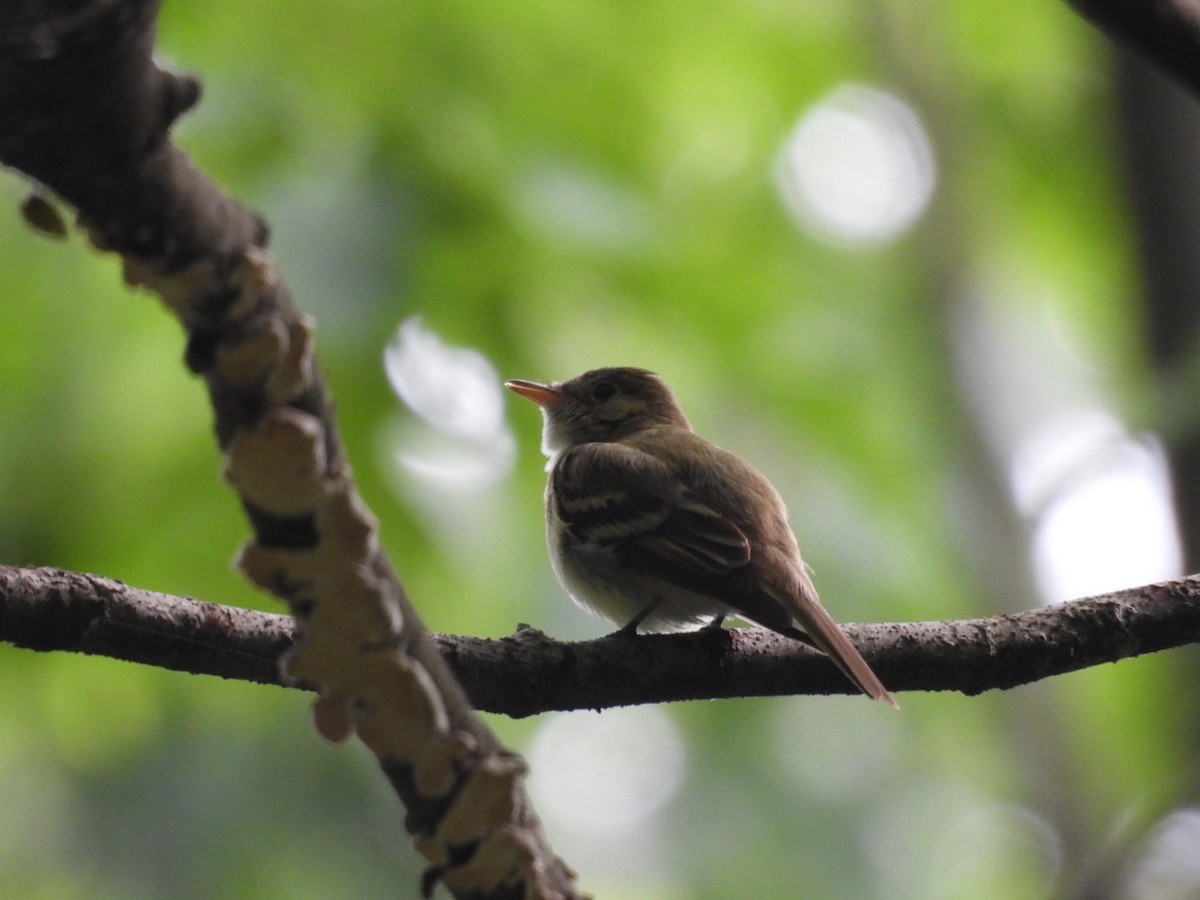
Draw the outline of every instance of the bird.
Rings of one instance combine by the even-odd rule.
[[[790,525],[784,501],[768,479],[747,461],[696,434],[671,389],[657,373],[631,366],[594,369],[564,382],[506,381],[504,386],[539,405],[543,417],[542,452],[548,457],[545,499],[547,540],[552,569],[575,603],[618,624],[620,633],[665,632],[721,626],[727,616],[739,618],[820,649],[866,696],[899,706],[820,601]]]

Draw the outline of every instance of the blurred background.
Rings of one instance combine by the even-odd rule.
[[[166,3],[158,47],[166,63],[203,76],[206,94],[176,135],[220,184],[265,213],[286,281],[318,325],[319,349],[360,485],[413,599],[433,630],[500,637],[525,621],[561,638],[600,636],[610,628],[573,607],[551,576],[542,539],[540,420],[533,406],[500,390],[503,378],[564,379],[596,365],[636,364],[664,374],[700,433],[757,463],[782,491],[827,607],[842,621],[931,620],[1015,611],[1200,570],[1196,293],[1200,278],[1200,129],[1195,102],[1058,4],[738,2],[246,2]],[[1200,655],[1191,647],[983,696],[902,694],[900,714],[856,697],[696,703],[488,721],[533,764],[531,787],[553,844],[604,900],[712,898],[1200,898]],[[323,746],[300,693],[0,646],[0,882],[7,897],[415,897],[419,871],[397,804],[363,748]],[[0,177],[0,270],[7,301],[0,357],[0,560],[100,573],[145,588],[279,611],[229,569],[247,527],[220,474],[203,386],[183,370],[181,330],[152,297],[124,289],[114,259],[35,236],[19,222],[20,178]]]

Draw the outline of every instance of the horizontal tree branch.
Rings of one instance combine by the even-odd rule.
[[[553,710],[590,709],[677,700],[855,692],[826,658],[800,643],[758,628],[629,637],[614,635],[590,641],[562,642],[522,625],[513,636],[494,639],[452,635],[432,636],[478,709],[520,717]],[[968,695],[1008,688],[1105,663],[1200,642],[1200,576],[1191,576],[1014,614],[966,620],[845,626],[865,657],[892,691],[957,691]],[[107,656],[181,671],[280,685],[277,659],[292,643],[292,618],[141,590],[110,579],[58,570],[0,567],[0,640],[35,650],[61,650]]]

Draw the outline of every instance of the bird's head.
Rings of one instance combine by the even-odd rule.
[[[643,369],[627,367],[610,367],[592,370],[568,381],[545,384],[522,380],[508,380],[506,386],[539,405],[544,416],[543,451],[549,456],[581,443],[616,441],[650,428],[667,426],[691,429],[672,392],[657,374]]]

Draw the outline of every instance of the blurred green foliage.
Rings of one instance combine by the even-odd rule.
[[[664,373],[701,432],[758,463],[781,489],[827,605],[842,620],[910,620],[985,615],[1036,604],[1026,573],[998,586],[988,572],[1028,573],[1028,560],[992,534],[1024,527],[981,480],[982,447],[950,359],[957,289],[1036,317],[1045,298],[1090,356],[1097,385],[1120,411],[1147,390],[1137,324],[1137,282],[1112,144],[1108,56],[1102,41],[1064,8],[1023,0],[1005,5],[725,2],[242,2],[166,3],[159,48],[168,63],[203,76],[206,95],[176,136],[220,184],[266,213],[283,273],[299,305],[317,317],[319,347],[350,457],[404,582],[432,629],[501,636],[524,620],[562,637],[602,634],[553,584],[541,540],[539,425],[534,409],[512,400],[518,462],[503,482],[474,496],[440,499],[399,470],[397,437],[423,428],[387,387],[381,353],[399,323],[415,315],[446,343],[479,349],[504,377],[565,378],[598,364],[639,364]],[[1016,898],[1066,894],[1190,792],[1188,749],[1171,711],[1178,657],[1162,656],[1089,671],[1001,696],[903,695],[901,714],[854,699],[805,698],[681,705],[666,710],[685,754],[678,785],[656,810],[602,836],[546,816],[551,839],[602,898]],[[312,735],[302,695],[92,659],[0,649],[0,881],[9,897],[415,897],[419,866],[401,826],[402,813],[362,748],[327,749]],[[124,288],[114,259],[36,237],[19,223],[20,178],[1,180],[0,264],[7,298],[0,354],[0,559],[100,573],[146,588],[276,610],[229,570],[247,528],[221,474],[202,385],[184,372],[180,329],[152,298]],[[812,239],[789,219],[773,178],[782,145],[801,114],[842,83],[868,84],[908,99],[931,135],[938,175],[934,204],[914,231],[882,245],[838,246]],[[546,718],[494,724],[517,748],[528,751]]]

